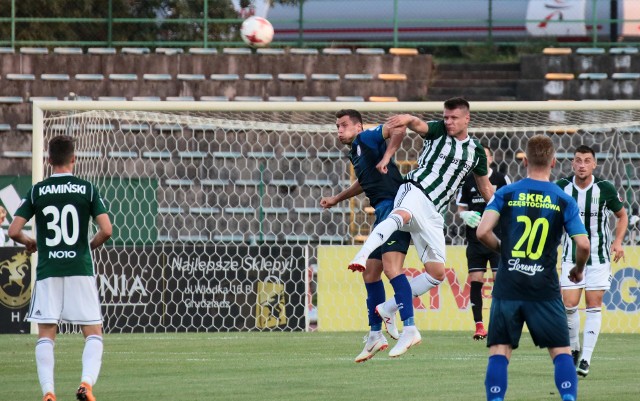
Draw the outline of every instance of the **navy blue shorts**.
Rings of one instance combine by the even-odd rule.
[[[398,230],[393,233],[385,243],[371,253],[369,257],[371,259],[375,259],[382,260],[382,253],[393,252],[399,252],[406,254],[410,244],[411,238],[411,233]],[[376,219],[374,223],[374,227],[385,219],[386,219],[393,209],[393,199],[385,200],[378,203],[375,208],[375,213]]]
[[[561,298],[547,301],[532,301],[510,300],[493,298],[490,313],[490,318],[487,342],[487,346],[502,344],[510,344],[514,350],[518,347],[524,323],[526,323],[535,345],[541,348],[552,348],[569,346],[569,333],[564,305]]]
[[[485,272],[487,269],[487,263],[489,263],[491,270],[495,272],[498,268],[498,264],[500,256],[498,253],[494,252],[480,243],[474,241],[468,243],[466,250],[466,255],[468,263],[468,272],[480,271]]]

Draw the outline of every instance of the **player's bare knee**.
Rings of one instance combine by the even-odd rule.
[[[565,308],[566,309],[568,310],[577,308],[579,301],[579,300],[568,299],[564,299],[563,301]]]
[[[381,280],[382,270],[383,272],[382,264],[378,262],[373,264],[368,261],[366,268],[364,272],[362,272],[363,279],[365,283],[371,283],[376,282]]]
[[[439,281],[443,281],[445,278],[445,267],[443,263],[435,262],[429,262],[425,263],[425,269],[427,273],[429,273],[430,276]]]
[[[395,265],[384,265],[384,273],[386,277],[390,280],[391,280],[403,273],[402,265],[399,266]]]
[[[408,224],[411,220],[412,216],[411,213],[405,210],[401,209],[396,209],[392,211],[392,213],[401,217],[403,225],[404,225]]]

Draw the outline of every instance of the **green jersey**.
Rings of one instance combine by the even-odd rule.
[[[610,264],[610,247],[613,240],[611,230],[609,226],[611,214],[615,213],[623,208],[623,204],[615,188],[611,182],[592,176],[592,183],[585,189],[578,188],[575,184],[575,176],[561,179],[555,183],[566,193],[573,197],[576,201],[580,210],[580,215],[587,231],[591,245],[591,253],[587,265]],[[575,263],[575,245],[572,240],[565,235],[563,239],[563,249],[562,262]]]
[[[428,132],[424,139],[423,149],[418,159],[418,167],[408,173],[406,179],[421,188],[426,195],[433,203],[439,212],[443,213],[449,202],[463,182],[466,175],[471,171],[480,176],[486,176],[488,172],[487,160],[485,150],[478,140],[469,136],[463,140],[458,140],[448,135],[443,120],[428,122]]]
[[[90,221],[97,216],[107,212],[104,202],[93,184],[69,174],[56,174],[32,186],[23,200],[15,214],[28,220],[35,216],[36,237],[38,253],[38,261],[35,279],[40,280],[50,277],[79,276],[92,276],[94,272],[88,234]]]

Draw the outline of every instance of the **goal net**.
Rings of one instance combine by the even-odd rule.
[[[76,138],[77,160],[75,174],[96,184],[105,199],[114,225],[114,237],[94,255],[107,332],[222,331],[249,330],[307,330],[316,324],[319,330],[366,330],[365,292],[359,275],[347,274],[346,264],[370,231],[374,218],[367,199],[362,195],[326,211],[319,206],[320,198],[332,195],[350,185],[354,178],[345,147],[335,137],[335,111],[352,107],[362,112],[367,127],[382,123],[392,114],[409,112],[427,121],[442,116],[442,103],[352,103],[88,102],[34,102],[33,177],[35,182],[51,174],[45,161],[46,144],[54,135],[67,134]],[[570,175],[573,151],[580,143],[594,147],[598,155],[597,175],[612,181],[625,201],[630,214],[637,214],[640,161],[640,102],[581,102],[473,103],[470,133],[494,151],[494,168],[516,181],[526,175],[521,161],[528,137],[541,133],[550,135],[556,145],[558,162],[551,179]],[[471,316],[464,249],[464,228],[453,202],[445,213],[447,249],[447,279],[439,288],[416,301],[418,326],[427,329],[457,330],[470,328]],[[638,299],[633,290],[640,277],[631,248],[626,263],[614,268],[614,285],[605,298],[605,330],[621,332],[638,331]],[[405,173],[412,169],[423,144],[418,135],[408,134],[395,158]],[[411,252],[405,265],[409,276],[421,271],[420,261]],[[484,295],[490,298],[491,281],[488,276]],[[626,242],[635,241],[632,229]]]

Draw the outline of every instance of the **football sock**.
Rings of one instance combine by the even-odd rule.
[[[578,351],[580,350],[580,341],[579,337],[580,323],[580,316],[578,310],[578,306],[570,308],[565,308],[569,330],[570,346],[571,350]]]
[[[578,379],[575,366],[573,362],[573,357],[569,354],[560,354],[555,357],[553,361],[555,368],[555,383],[562,400],[569,401],[576,400],[577,396]]]
[[[371,283],[364,283],[367,291],[367,297],[366,302],[368,314],[369,326],[371,327],[371,331],[380,331],[382,326],[382,320],[380,316],[375,312],[375,307],[379,304],[385,302],[385,291],[384,286],[382,280]]]
[[[401,216],[392,213],[384,220],[376,226],[370,234],[355,258],[363,257],[367,259],[371,253],[383,244],[392,234],[403,226],[403,220]]]
[[[581,359],[586,360],[590,365],[591,359],[599,334],[601,328],[602,318],[601,308],[587,308],[585,311],[585,323],[583,335],[583,351]]]
[[[48,392],[55,393],[54,388],[54,341],[48,338],[39,338],[36,344],[35,351],[36,364],[38,376],[43,395]]]
[[[484,284],[483,282],[475,281],[471,281],[470,286],[470,299],[472,307],[474,322],[483,322],[482,309],[483,305],[482,296],[482,288]]]
[[[485,380],[485,384],[487,399],[489,401],[502,401],[504,398],[506,393],[508,381],[508,373],[507,368],[509,362],[505,355],[494,355],[489,357]]]
[[[410,283],[413,297],[417,297],[422,295],[431,289],[439,285],[441,281],[434,278],[427,273],[424,272],[419,275],[411,280]]]
[[[390,281],[395,293],[394,297],[399,311],[401,320],[407,325],[407,320],[412,319],[409,325],[413,325],[413,318],[414,314],[413,307],[413,298],[410,284],[405,274],[400,274]]]
[[[85,344],[82,359],[82,373],[81,382],[85,382],[92,386],[97,382],[98,376],[100,371],[103,351],[103,340],[101,336],[95,335],[90,335],[85,340]]]

